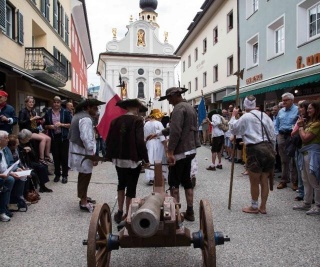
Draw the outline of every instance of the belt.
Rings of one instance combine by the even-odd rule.
[[[293,130],[288,130],[282,131],[284,130],[279,130],[279,134],[284,135],[290,135],[292,131]]]
[[[270,143],[267,141],[263,141],[255,144],[246,144],[246,147],[256,146],[257,145],[265,143]]]

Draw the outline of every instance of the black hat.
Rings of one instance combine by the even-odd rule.
[[[166,95],[159,98],[159,101],[162,101],[168,98],[168,96],[176,95],[180,95],[186,92],[187,91],[189,90],[187,88],[173,87],[172,87],[166,90]]]
[[[125,100],[121,100],[116,103],[116,106],[119,106],[120,108],[127,109],[129,107],[139,107],[139,111],[142,112],[147,112],[148,110],[148,108],[144,105],[143,104],[139,99],[127,99]]]
[[[93,106],[97,106],[105,104],[107,102],[103,102],[93,98],[89,99],[86,99],[81,101],[76,107],[76,112],[77,112],[84,109],[85,108],[89,106],[91,107]]]

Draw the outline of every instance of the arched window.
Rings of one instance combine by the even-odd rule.
[[[159,98],[161,95],[161,83],[160,82],[156,82],[155,85],[155,98]]]
[[[138,98],[145,98],[144,91],[144,83],[143,82],[139,82],[138,85]]]

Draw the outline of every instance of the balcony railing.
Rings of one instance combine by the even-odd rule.
[[[44,48],[40,47],[35,48],[25,48],[25,69],[34,76],[38,79],[49,84],[49,85],[60,87],[64,87],[68,79],[67,67],[65,66]]]

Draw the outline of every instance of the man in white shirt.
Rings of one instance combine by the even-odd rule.
[[[243,141],[246,145],[247,161],[246,165],[250,179],[251,195],[252,199],[251,206],[242,209],[243,212],[257,214],[257,213],[266,214],[266,204],[269,192],[268,179],[273,172],[275,160],[275,152],[274,150],[276,138],[275,137],[273,123],[270,117],[266,114],[257,110],[256,109],[256,100],[254,96],[247,96],[244,101],[244,107],[247,112],[238,119],[235,118],[238,113],[238,109],[234,109],[231,120],[229,122],[231,133],[235,135],[242,135]],[[258,203],[260,187],[261,185],[261,204],[259,207]]]
[[[222,169],[221,158],[222,147],[224,143],[224,132],[217,126],[222,123],[222,120],[220,114],[218,114],[218,110],[213,110],[213,114],[210,122],[209,118],[208,120],[210,124],[211,122],[212,128],[212,139],[211,144],[212,144],[211,148],[212,156],[212,161],[211,165],[207,168],[206,169],[208,170],[215,171],[217,167],[218,169]],[[218,164],[219,165],[215,166],[216,159],[218,156]]]

